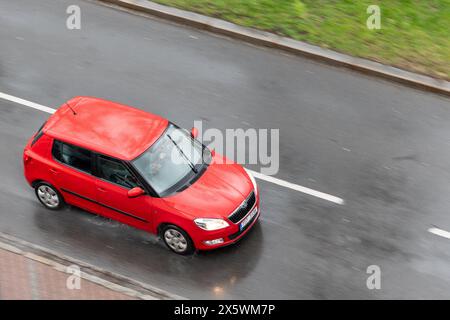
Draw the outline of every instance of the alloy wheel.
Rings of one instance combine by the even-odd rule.
[[[60,203],[60,200],[58,195],[56,191],[52,188],[46,185],[40,185],[37,190],[37,194],[42,203],[49,208],[53,209],[58,207]]]
[[[164,237],[165,241],[169,247],[178,253],[183,253],[187,248],[188,244],[186,239],[183,235],[183,234],[176,230],[171,228],[168,228],[164,233]]]

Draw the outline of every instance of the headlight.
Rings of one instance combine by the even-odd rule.
[[[226,221],[222,219],[206,218],[199,218],[194,220],[195,224],[202,229],[209,231],[216,230],[228,227],[229,225]]]
[[[257,185],[255,179],[253,175],[249,170],[245,169],[246,172],[249,178],[250,178],[253,185],[253,187],[255,191],[255,195],[258,194],[258,190]]]

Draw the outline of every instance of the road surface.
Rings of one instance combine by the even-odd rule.
[[[0,0],[0,92],[54,108],[73,96],[92,95],[132,105],[161,115],[186,128],[192,127],[194,120],[203,120],[205,128],[280,128],[280,169],[276,178],[340,197],[346,202],[340,205],[259,179],[262,202],[262,219],[250,234],[236,246],[183,258],[171,253],[153,236],[73,208],[57,213],[44,210],[23,178],[21,154],[26,141],[50,114],[0,98],[0,179],[0,231],[189,298],[347,299],[412,298],[450,298],[450,239],[428,232],[433,227],[450,231],[450,104],[447,98],[269,49],[261,48],[152,18],[132,14],[91,1]],[[81,30],[68,30],[66,8],[73,3],[81,7]],[[369,290],[366,284],[370,264],[381,268],[381,290]],[[247,166],[257,172],[259,166]]]

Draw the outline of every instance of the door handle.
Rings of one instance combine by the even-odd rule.
[[[54,174],[58,174],[58,171],[56,169],[52,168],[50,168],[50,172]]]
[[[98,191],[102,192],[106,192],[106,189],[105,189],[101,187],[96,188],[98,189]]]

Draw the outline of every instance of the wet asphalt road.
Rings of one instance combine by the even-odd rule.
[[[235,246],[190,257],[181,257],[171,253],[153,236],[73,208],[57,213],[43,209],[23,179],[21,157],[23,145],[49,114],[0,99],[0,231],[190,298],[358,299],[363,298],[450,298],[450,240],[426,232],[432,225],[450,231],[450,101],[446,98],[268,49],[258,48],[236,41],[161,21],[138,16],[89,1],[0,0],[0,91],[52,107],[76,95],[92,95],[133,105],[168,118],[189,129],[195,120],[203,119],[205,128],[280,128],[280,170],[276,177],[343,198],[347,202],[341,206],[260,180],[263,218],[248,236]],[[66,7],[72,4],[80,5],[82,12],[82,30],[66,30]],[[381,266],[381,290],[368,290],[366,268],[370,265]]]

